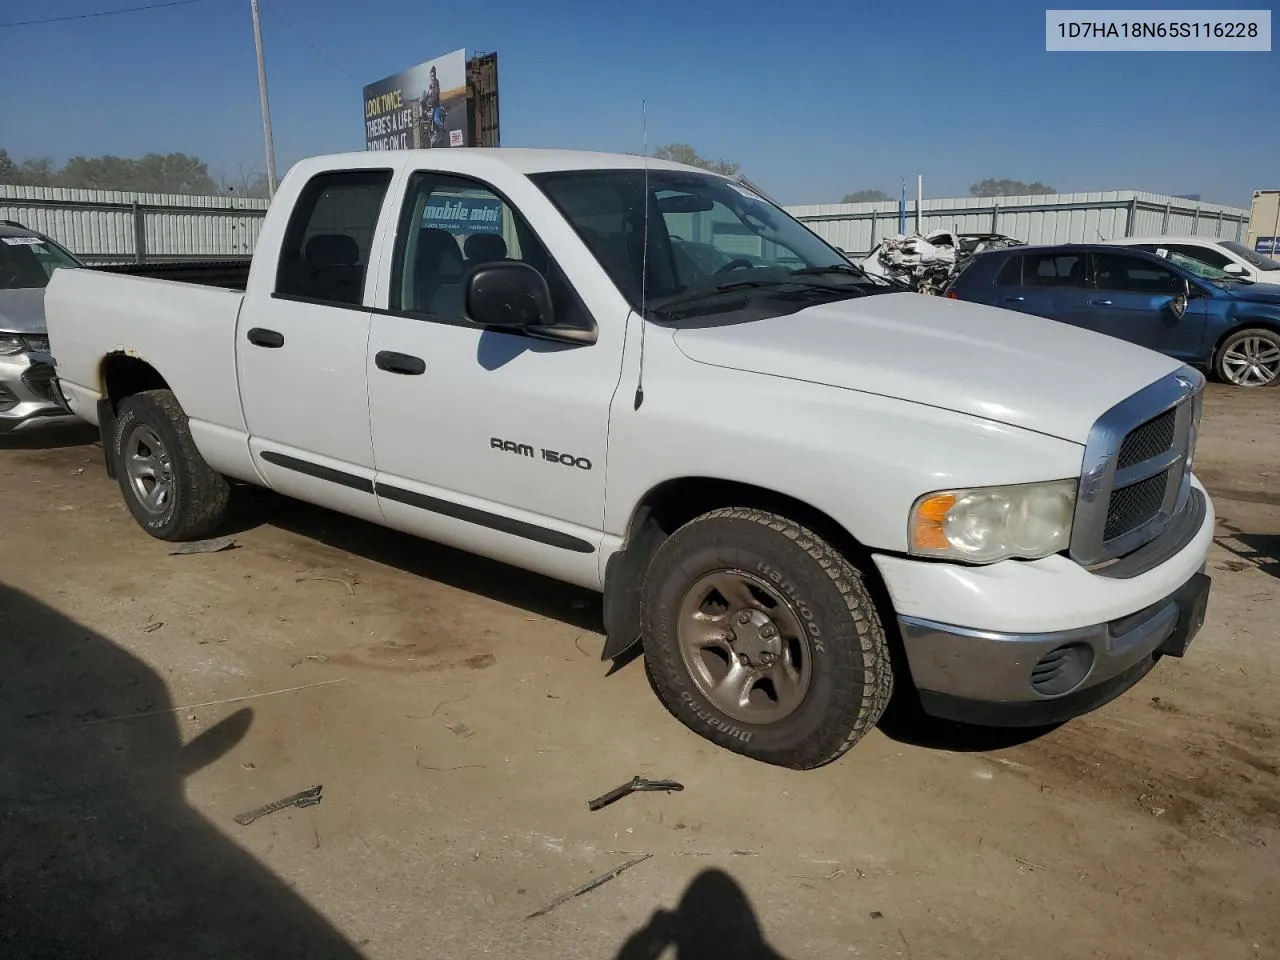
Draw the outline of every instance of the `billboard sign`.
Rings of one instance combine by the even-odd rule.
[[[472,146],[469,128],[467,61],[465,49],[460,49],[364,87],[366,148],[370,150],[416,149]]]

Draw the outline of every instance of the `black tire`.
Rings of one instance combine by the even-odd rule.
[[[112,445],[112,452],[118,482],[129,510],[140,526],[156,539],[178,541],[201,539],[216,531],[227,515],[231,490],[226,479],[211,469],[197,449],[189,431],[188,418],[170,390],[151,390],[132,395],[119,404]],[[167,469],[167,496],[152,509],[144,501],[129,471],[130,447],[149,430],[154,433],[163,449],[163,461]]]
[[[1280,366],[1273,362],[1267,365],[1271,378],[1265,382],[1242,382],[1238,379],[1234,379],[1225,361],[1231,351],[1246,341],[1261,341],[1263,347],[1280,353],[1280,334],[1268,328],[1254,327],[1235,331],[1223,341],[1214,358],[1213,371],[1219,381],[1235,386],[1246,388],[1273,387],[1280,385]]]
[[[796,769],[809,769],[831,762],[848,750],[880,720],[893,691],[893,674],[883,625],[862,576],[843,555],[811,531],[782,516],[758,509],[730,508],[709,512],[677,530],[658,550],[644,578],[642,628],[646,668],[652,687],[670,712],[692,730],[724,748],[765,762]],[[735,719],[718,708],[702,691],[682,658],[677,628],[681,605],[694,584],[717,570],[738,570],[770,582],[813,639],[806,650],[811,662],[810,680],[797,708],[777,721],[754,724]]]

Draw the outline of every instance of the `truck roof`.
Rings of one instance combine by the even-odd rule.
[[[548,172],[596,169],[641,169],[646,166],[645,157],[638,155],[569,150],[526,148],[448,148],[448,154],[454,158],[460,155],[481,157],[504,164],[518,173],[529,174]],[[428,160],[441,154],[440,148],[419,150],[365,151],[326,155],[310,158],[312,162],[325,167],[339,167],[349,164],[366,167],[372,157],[384,152],[399,157],[412,153],[419,160]],[[648,169],[676,170],[690,172],[709,173],[704,169],[649,157]]]

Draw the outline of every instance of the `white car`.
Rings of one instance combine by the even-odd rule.
[[[61,389],[74,413],[100,426],[109,468],[138,524],[164,541],[209,536],[225,518],[231,477],[604,593],[605,659],[641,643],[652,686],[675,717],[715,743],[763,761],[806,769],[839,757],[877,722],[895,686],[934,715],[991,724],[1050,724],[1095,708],[1138,682],[1162,656],[1181,656],[1204,619],[1214,508],[1190,470],[1205,378],[1176,360],[1109,337],[1021,313],[899,291],[871,280],[828,244],[748,186],[702,170],[635,157],[552,151],[461,149],[357,153],[302,161],[288,173],[267,213],[244,289],[59,269],[47,293],[49,331]],[[729,261],[673,257],[674,238],[718,246]]]
[[[1127,237],[1104,241],[1109,244],[1135,246],[1150,252],[1157,253],[1161,250],[1183,254],[1222,270],[1230,275],[1262,283],[1280,284],[1280,262],[1258,253],[1238,241],[1206,237],[1170,237],[1149,238]]]

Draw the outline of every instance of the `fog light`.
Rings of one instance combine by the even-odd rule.
[[[1036,692],[1046,696],[1058,696],[1066,693],[1078,686],[1088,674],[1094,659],[1093,648],[1086,643],[1072,643],[1057,648],[1045,654],[1032,669],[1031,686]]]

